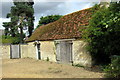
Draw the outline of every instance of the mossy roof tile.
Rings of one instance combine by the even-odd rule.
[[[82,31],[81,33],[80,29],[84,29],[85,27],[83,26],[87,26],[91,17],[92,13],[91,8],[89,8],[87,9],[82,10],[66,15],[62,17],[58,20],[54,22],[50,23],[46,25],[41,26],[34,31],[32,35],[27,41],[43,40],[49,40],[64,39],[77,38],[81,38]]]

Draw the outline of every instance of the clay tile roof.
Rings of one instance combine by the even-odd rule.
[[[86,9],[82,10],[66,15],[62,17],[58,20],[54,22],[50,23],[46,25],[41,26],[34,31],[32,35],[27,41],[43,40],[49,40],[64,39],[79,38],[81,38],[82,31],[81,33],[80,29],[84,29],[85,27],[83,26],[87,26],[90,18],[91,18],[92,12],[91,8]]]

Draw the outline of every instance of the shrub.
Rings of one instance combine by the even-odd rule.
[[[2,38],[2,43],[5,44],[16,44],[20,43],[20,37],[17,37],[5,36],[4,35],[0,37],[1,40]]]
[[[106,67],[104,70],[106,72],[105,77],[112,78],[120,78],[120,56],[115,56],[117,57],[112,58],[112,60],[111,64],[110,64],[107,66]]]
[[[110,56],[115,55],[120,55],[120,48],[119,50],[120,46],[120,2],[118,3],[114,2],[109,4],[111,5],[107,8],[106,7],[102,7],[95,13],[94,13],[90,21],[89,22],[89,26],[85,27],[88,28],[83,31],[84,35],[83,33],[83,38],[87,40],[85,41],[88,41],[89,45],[88,49],[90,52],[93,58],[93,62],[94,61],[98,64],[103,64],[110,63],[111,59],[110,60]]]
[[[49,61],[49,57],[47,57],[46,61]]]

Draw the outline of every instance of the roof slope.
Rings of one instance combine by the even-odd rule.
[[[87,26],[90,18],[91,18],[91,17],[93,10],[92,12],[91,8],[87,8],[89,9],[86,9],[79,11],[66,15],[62,17],[58,20],[54,22],[50,23],[46,25],[41,26],[34,31],[32,35],[27,41],[43,40],[49,40],[64,39],[79,38],[81,38],[81,34],[82,34],[80,30],[80,29],[84,29],[85,27],[83,26]]]

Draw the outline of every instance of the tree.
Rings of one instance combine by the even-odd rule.
[[[21,42],[23,42],[24,34],[24,30],[26,30],[30,33],[29,34],[30,37],[34,28],[34,23],[33,25],[34,18],[33,14],[34,14],[33,4],[35,3],[31,0],[29,0],[31,1],[27,0],[27,2],[18,2],[20,1],[17,2],[14,0],[14,6],[11,7],[11,12],[7,14],[7,18],[11,18],[11,22],[5,23],[2,25],[4,26],[6,31],[10,33],[8,34],[12,36],[12,37],[16,37],[16,35],[20,34],[21,40]],[[6,35],[8,35],[7,33]]]
[[[120,46],[120,41],[119,43],[120,39],[120,1],[119,3],[115,2],[112,2],[108,8],[104,7],[101,7],[100,10],[99,10],[93,15],[91,21],[90,19],[89,25],[85,31],[83,32],[87,33],[85,35],[85,39],[89,42],[89,46],[88,48],[94,59],[98,63],[108,63],[112,60],[109,58],[113,55],[120,55],[120,48],[119,50]]]
[[[5,27],[5,33],[4,31],[6,37],[7,36],[9,35],[9,28],[10,24],[7,22],[3,22],[3,26]]]
[[[53,22],[61,18],[63,16],[61,15],[50,15],[43,17],[43,16],[40,18],[39,23],[37,27],[42,26],[40,25],[45,25],[49,23]]]

